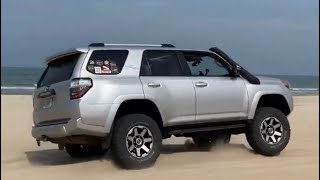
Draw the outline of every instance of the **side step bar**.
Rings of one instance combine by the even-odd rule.
[[[182,134],[192,133],[201,132],[207,132],[212,131],[223,130],[244,129],[246,126],[247,119],[243,121],[225,122],[210,123],[206,123],[193,125],[188,125],[170,126],[165,128],[166,133],[167,135]]]

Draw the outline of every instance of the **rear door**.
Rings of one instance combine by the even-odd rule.
[[[53,123],[53,124],[58,122],[62,123],[68,121],[72,117],[71,113],[77,113],[75,112],[71,112],[72,105],[70,101],[70,94],[69,90],[70,86],[70,81],[78,61],[86,55],[79,52],[75,52],[67,55],[64,55],[49,62],[46,69],[40,79],[37,85],[37,88],[34,93],[33,98],[33,102],[34,108],[33,115],[35,124],[38,125]]]
[[[192,78],[186,77],[183,71],[179,60],[176,51],[170,50],[146,50],[143,55],[143,58],[141,68],[140,78],[143,85],[144,94],[146,99],[149,99],[156,103],[158,107],[162,112],[165,117],[167,124],[164,125],[176,125],[188,123],[193,123],[195,119],[195,95],[194,88],[192,82]]]
[[[196,94],[196,120],[199,122],[211,122],[227,120],[233,120],[244,119],[247,117],[248,103],[248,97],[245,84],[242,78],[234,76],[230,67],[227,62],[226,62],[218,56],[212,53],[196,51],[185,51],[184,56],[187,64],[190,70]]]

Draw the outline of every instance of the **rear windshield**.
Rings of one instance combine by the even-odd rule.
[[[49,63],[47,67],[39,81],[37,86],[40,87],[45,86],[49,86],[56,83],[64,81],[69,80],[72,75],[75,66],[81,54],[82,53],[78,53],[76,54],[68,55],[54,60]]]
[[[87,71],[88,71],[94,74],[106,75],[119,74],[121,71],[127,58],[128,54],[128,50],[96,50],[94,51],[93,51],[88,62],[87,67]]]

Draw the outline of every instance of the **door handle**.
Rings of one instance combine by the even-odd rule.
[[[205,82],[196,82],[195,86],[198,87],[205,87],[209,85]]]
[[[156,88],[161,86],[160,83],[148,83],[148,87]]]

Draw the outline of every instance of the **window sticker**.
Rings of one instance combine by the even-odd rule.
[[[118,73],[118,69],[116,64],[112,62],[110,62],[110,68],[113,74],[114,73]]]
[[[106,74],[110,74],[111,72],[110,67],[108,66],[104,66],[106,65],[102,66],[102,73]]]
[[[103,63],[104,65],[109,66],[109,61],[107,60],[106,59]]]
[[[89,63],[90,65],[94,65],[95,64],[94,60],[90,60]]]
[[[103,61],[101,60],[97,60],[96,63],[96,65],[101,66],[103,65]]]
[[[101,71],[103,74],[110,74],[112,72],[110,70],[104,69]]]
[[[99,67],[95,66],[94,69],[95,73],[97,74],[101,74],[102,72],[101,67]]]
[[[110,70],[109,66],[102,66],[102,70]]]
[[[93,72],[95,72],[95,69],[93,65],[88,65],[87,67],[88,71]]]

